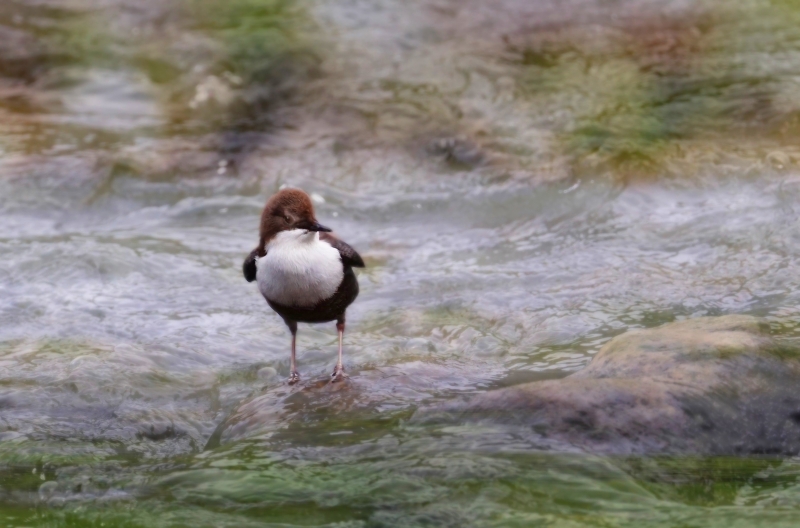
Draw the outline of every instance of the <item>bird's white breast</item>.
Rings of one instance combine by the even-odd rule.
[[[319,233],[296,229],[278,233],[267,245],[267,255],[257,260],[257,283],[262,294],[268,300],[289,306],[310,307],[332,296],[337,290],[343,279],[343,266],[339,252],[329,244],[319,239]]]

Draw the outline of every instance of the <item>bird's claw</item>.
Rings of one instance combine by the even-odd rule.
[[[344,371],[343,365],[337,365],[334,369],[331,378],[331,383],[337,382],[342,380],[346,378],[347,376]]]
[[[288,380],[288,385],[293,385],[299,382],[300,378],[299,374],[296,372],[292,372]]]

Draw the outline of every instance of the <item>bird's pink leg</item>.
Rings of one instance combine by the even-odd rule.
[[[343,337],[345,326],[344,319],[337,321],[337,328],[339,341],[338,354],[338,360],[331,377],[331,381],[334,382],[339,381],[345,377],[343,362]]]
[[[290,376],[288,382],[289,386],[295,384],[301,379],[296,369],[296,343],[297,325],[295,322],[287,323],[289,327],[292,335],[291,347]]]

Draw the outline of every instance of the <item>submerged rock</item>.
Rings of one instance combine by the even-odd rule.
[[[672,323],[653,329],[632,331],[617,337],[603,347],[587,368],[564,379],[535,382],[487,392],[464,400],[450,402],[420,411],[412,418],[415,424],[426,424],[475,422],[522,427],[538,437],[543,445],[614,454],[770,454],[793,455],[800,452],[800,361],[794,353],[771,338],[767,323],[748,315],[700,318]]]
[[[398,364],[350,371],[350,377],[340,383],[330,383],[327,375],[315,378],[304,378],[296,385],[290,386],[283,380],[277,380],[257,394],[241,403],[217,429],[208,442],[207,448],[245,439],[257,439],[283,445],[295,446],[311,443],[323,444],[329,440],[341,443],[345,438],[354,443],[385,435],[392,425],[407,419],[420,402],[435,399],[437,391],[443,388],[453,391],[470,391],[477,373],[464,366],[454,368],[422,360],[414,360]]]

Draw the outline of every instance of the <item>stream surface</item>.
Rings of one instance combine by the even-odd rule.
[[[0,10],[0,526],[318,526],[789,527],[800,517],[800,460],[775,458],[628,458],[535,449],[526,437],[466,426],[431,429],[408,420],[422,406],[521,382],[563,377],[586,366],[602,345],[624,331],[702,315],[749,314],[766,318],[780,337],[800,336],[800,10],[790,1],[510,0],[311,0],[3,0]],[[368,266],[358,274],[362,294],[349,310],[344,361],[354,387],[368,387],[372,404],[336,414],[348,387],[285,401],[270,429],[220,440],[219,427],[243,402],[284,385],[289,366],[289,332],[241,272],[242,259],[257,243],[258,217],[266,199],[285,184],[313,193],[318,218],[359,251]],[[336,330],[331,323],[299,328],[299,370],[312,391],[336,363]]]

